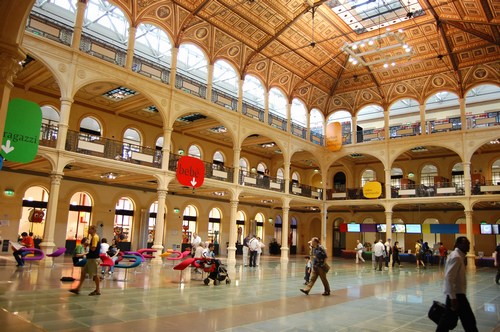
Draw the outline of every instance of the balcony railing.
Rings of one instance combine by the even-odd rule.
[[[484,183],[476,183],[472,184],[471,189],[472,196],[473,195],[496,194],[500,194],[500,182],[494,182],[491,180],[487,180],[489,181],[484,181]]]
[[[235,111],[237,110],[238,101],[238,97],[237,96],[233,96],[218,89],[213,88],[212,91],[212,102],[217,104],[230,110]]]
[[[57,143],[58,131],[58,127],[54,125],[50,125],[43,123],[41,127],[40,135],[39,140],[39,145],[55,148]]]
[[[238,184],[258,188],[267,189],[280,192],[284,192],[284,188],[285,182],[283,179],[276,178],[261,174],[257,173],[247,172],[249,171],[240,170],[239,180]]]
[[[68,130],[65,150],[110,159],[153,167],[157,168],[161,168],[162,152],[153,148],[136,145],[110,139],[90,134],[73,131]]]
[[[64,45],[70,46],[71,44],[73,32],[73,27],[68,26],[56,20],[50,18],[42,14],[37,12],[37,8],[35,6],[27,20],[26,30],[36,35],[42,36],[48,39],[55,41]]]
[[[268,124],[273,127],[284,131],[287,131],[287,119],[279,116],[275,114],[271,113],[269,113],[268,116]]]
[[[263,122],[264,120],[264,109],[262,109],[258,107],[245,102],[243,102],[242,107],[242,114],[248,117],[258,120],[258,121]]]
[[[232,167],[228,167],[217,163],[213,163],[202,161],[204,165],[205,171],[205,178],[209,178],[231,183],[233,182],[234,170]],[[168,170],[173,171],[177,171],[177,167],[178,161],[182,156],[177,154],[172,154],[172,152],[169,156],[169,161]]]

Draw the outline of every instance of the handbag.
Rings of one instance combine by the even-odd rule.
[[[329,269],[330,271],[330,266],[325,262],[322,267],[325,273],[328,273]]]
[[[434,323],[439,324],[443,316],[446,316],[446,321],[448,329],[452,330],[457,326],[458,320],[458,316],[456,312],[446,307],[446,305],[438,301],[434,301],[430,308],[428,314],[428,318],[432,320]]]

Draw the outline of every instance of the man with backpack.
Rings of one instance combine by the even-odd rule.
[[[330,286],[328,281],[326,275],[330,268],[326,261],[327,256],[326,252],[324,248],[320,243],[318,237],[313,237],[310,242],[311,249],[312,271],[309,283],[307,284],[305,288],[299,290],[307,296],[314,285],[319,275],[324,287],[323,296],[330,296]]]

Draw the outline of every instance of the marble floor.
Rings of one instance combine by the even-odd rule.
[[[125,276],[124,270],[119,270],[102,282],[102,296],[87,296],[93,289],[93,282],[86,280],[79,296],[69,293],[72,283],[60,281],[61,276],[78,276],[79,271],[71,266],[71,257],[58,258],[53,268],[40,266],[34,263],[30,272],[29,267],[16,268],[12,255],[2,254],[0,260],[0,331],[128,331],[163,331],[184,329],[195,331],[377,331],[434,331],[436,326],[426,316],[433,299],[443,300],[442,287],[443,270],[436,267],[418,270],[413,264],[380,272],[372,270],[371,263],[356,264],[351,260],[336,258],[329,260],[331,267],[328,277],[332,291],[332,296],[321,296],[323,289],[319,279],[308,297],[299,291],[303,284],[304,260],[302,256],[292,257],[287,264],[281,264],[279,257],[263,256],[259,268],[242,267],[240,257],[236,265],[228,267],[231,283],[205,286],[201,279],[193,280],[196,274],[187,273],[183,275],[185,282],[180,283],[180,273],[172,269],[173,263],[169,261],[162,265],[143,266],[127,274],[127,281],[121,281]],[[478,322],[479,331],[500,331],[500,287],[494,283],[495,270],[491,268],[480,268],[468,275],[468,297]],[[461,324],[453,331],[463,331]]]

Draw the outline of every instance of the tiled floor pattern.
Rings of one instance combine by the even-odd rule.
[[[172,263],[142,267],[128,274],[128,281],[114,281],[125,277],[122,270],[102,281],[102,296],[87,296],[93,289],[93,282],[86,280],[81,294],[77,296],[68,292],[73,283],[60,283],[61,276],[78,275],[79,271],[71,266],[70,258],[66,257],[53,268],[34,265],[31,271],[27,268],[17,269],[11,256],[0,254],[0,330],[5,332],[14,331],[142,331],[196,330],[203,331],[384,331],[434,331],[436,326],[426,316],[433,299],[444,300],[442,292],[442,270],[436,267],[418,271],[413,264],[381,272],[372,270],[370,263],[356,264],[352,260],[334,259],[331,263],[332,268],[328,275],[332,290],[332,297],[321,296],[323,289],[319,280],[308,297],[299,292],[303,282],[304,260],[302,256],[292,257],[287,264],[281,264],[279,257],[263,256],[260,268],[241,267],[239,260],[235,266],[228,267],[231,284],[205,286],[201,280],[190,280],[190,272],[184,275],[188,282],[179,283],[179,271],[172,271]],[[500,331],[500,287],[494,283],[495,269],[482,268],[468,275],[468,296],[476,316],[479,331]],[[454,331],[463,331],[460,324]]]

